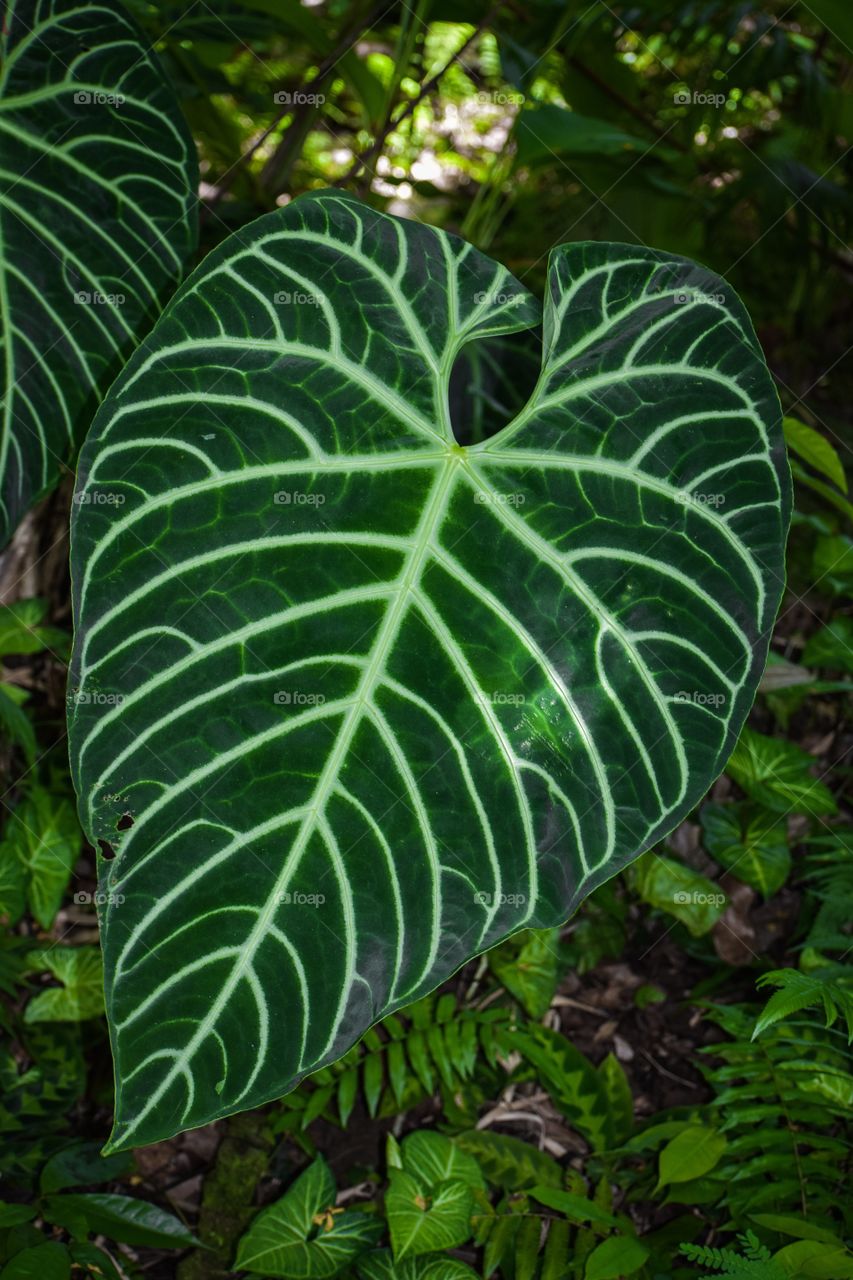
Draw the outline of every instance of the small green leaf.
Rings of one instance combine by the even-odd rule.
[[[132,1171],[136,1164],[131,1153],[121,1153],[110,1156],[100,1155],[100,1144],[92,1142],[81,1142],[56,1153],[43,1168],[40,1179],[40,1187],[43,1193],[56,1192],[67,1187],[91,1185],[119,1178]]]
[[[366,1103],[370,1117],[375,1118],[378,1108],[384,1084],[383,1054],[378,1051],[368,1053],[364,1062],[363,1075],[363,1085]]]
[[[13,1256],[0,1273],[0,1280],[68,1280],[71,1273],[71,1259],[67,1248],[60,1243],[51,1241],[34,1247],[25,1248]]]
[[[667,1185],[686,1182],[701,1178],[717,1165],[727,1145],[726,1137],[714,1129],[705,1126],[691,1125],[669,1141],[660,1153],[658,1190]]]
[[[631,1237],[613,1236],[602,1242],[594,1248],[587,1259],[584,1274],[585,1280],[620,1280],[635,1274],[644,1264],[649,1255],[649,1249],[640,1241]]]
[[[836,1245],[843,1244],[834,1233],[816,1223],[812,1223],[802,1218],[792,1214],[772,1213],[758,1213],[749,1215],[752,1221],[761,1227],[800,1239],[808,1239]]]
[[[533,1280],[537,1268],[541,1230],[541,1225],[538,1217],[531,1216],[523,1218],[515,1240],[514,1271],[515,1280]]]
[[[36,744],[35,732],[27,714],[21,705],[27,698],[26,692],[11,684],[4,683],[0,685],[0,734],[9,739],[20,748],[30,764],[35,760]]]
[[[560,932],[557,928],[544,930],[529,930],[491,950],[488,954],[489,966],[499,981],[518,1001],[532,1018],[539,1019],[547,1012],[556,990],[558,978],[558,944]]]
[[[385,1206],[394,1255],[397,1259],[456,1247],[464,1243],[471,1234],[471,1216],[474,1201],[470,1185],[460,1181],[448,1181],[437,1184],[430,1194],[426,1194],[419,1180],[404,1171],[390,1170],[390,1185],[385,1197]]]
[[[316,1278],[332,1277],[347,1266],[361,1253],[377,1241],[382,1232],[382,1223],[367,1214],[353,1210],[343,1211],[335,1207],[336,1187],[328,1166],[322,1158],[317,1158],[294,1182],[282,1198],[258,1214],[239,1242],[234,1268],[268,1276],[300,1276]]]
[[[700,936],[710,931],[723,913],[726,903],[726,895],[719,885],[686,865],[650,850],[639,859],[629,873],[631,882],[639,896],[649,905],[666,912],[683,923],[693,936]]]
[[[391,1250],[375,1250],[364,1254],[357,1260],[356,1269],[361,1280],[478,1280],[477,1273],[462,1262],[449,1258],[433,1258],[428,1256],[411,1258],[401,1261],[395,1259]]]
[[[630,1084],[624,1069],[613,1053],[608,1053],[597,1069],[607,1107],[608,1121],[608,1146],[613,1147],[619,1146],[629,1138],[634,1129],[634,1118],[633,1097]]]
[[[101,1234],[121,1243],[159,1248],[181,1248],[198,1244],[196,1238],[176,1216],[147,1201],[116,1194],[73,1194],[49,1195],[43,1199],[43,1215],[49,1222],[65,1227],[74,1234],[78,1234],[80,1223],[84,1224],[86,1233]]]
[[[612,1228],[619,1227],[619,1219],[602,1209],[592,1201],[580,1196],[561,1189],[544,1186],[535,1186],[529,1192],[530,1196],[540,1203],[565,1215],[570,1221],[580,1223],[590,1223]]]
[[[835,813],[837,809],[835,799],[824,783],[813,777],[811,771],[816,763],[814,757],[791,742],[771,737],[745,728],[725,770],[753,800],[773,811],[783,814],[797,812],[817,817]]]
[[[646,147],[640,140],[606,121],[586,116],[553,104],[542,104],[529,107],[521,111],[517,117],[514,133],[517,145],[518,164],[526,165],[552,161],[556,155],[620,157]]]
[[[539,1185],[560,1187],[563,1180],[561,1167],[552,1157],[527,1143],[509,1136],[488,1131],[474,1130],[457,1135],[452,1141],[476,1159],[489,1183],[509,1191],[517,1191]]]
[[[346,1127],[355,1104],[358,1091],[359,1075],[357,1067],[351,1066],[341,1075],[338,1086],[338,1108],[341,1125]]]
[[[797,454],[800,458],[833,482],[846,494],[848,487],[843,466],[837,452],[831,443],[815,429],[793,417],[785,416],[783,420],[783,430],[788,448]]]
[[[23,913],[26,905],[26,897],[27,877],[22,863],[12,842],[8,839],[0,843],[0,916],[5,917],[10,925],[15,925]]]
[[[31,1205],[23,1205],[0,1202],[0,1228],[5,1228],[31,1221],[36,1212],[35,1207]]]
[[[61,1021],[79,1022],[102,1015],[104,1008],[103,973],[100,950],[95,947],[75,947],[55,946],[49,949],[33,951],[29,955],[30,968],[46,969],[61,981],[62,986],[43,989],[31,998],[26,1007],[24,1017],[26,1023]]]
[[[0,658],[12,655],[26,655],[40,652],[49,647],[64,659],[70,646],[70,638],[67,633],[52,627],[41,625],[48,608],[48,601],[36,598],[31,598],[0,606]]]
[[[417,1180],[426,1191],[431,1191],[437,1184],[453,1181],[465,1182],[473,1187],[486,1188],[486,1183],[477,1160],[449,1137],[429,1130],[420,1130],[407,1135],[402,1144],[402,1169]]]
[[[853,539],[845,535],[820,536],[815,543],[812,561],[812,571],[814,575],[814,588],[824,594],[829,593],[848,597],[853,589]]]
[[[660,987],[655,984],[649,983],[644,983],[637,988],[634,994],[634,1004],[639,1009],[644,1009],[652,1005],[662,1003],[666,1001],[666,992]]]
[[[485,1247],[483,1262],[483,1274],[487,1277],[493,1276],[496,1271],[507,1263],[511,1263],[514,1252],[516,1240],[522,1220],[519,1215],[507,1214],[498,1217],[491,1222]]]
[[[34,786],[9,817],[0,851],[0,864],[7,864],[15,857],[22,868],[31,912],[43,929],[49,929],[59,909],[81,849],[82,834],[73,804],[69,799],[55,795],[40,786]]]
[[[563,1280],[566,1275],[566,1268],[570,1253],[569,1245],[571,1230],[568,1221],[556,1219],[551,1219],[548,1226],[548,1233],[544,1250],[540,1280]]]
[[[787,880],[791,867],[791,856],[783,818],[751,805],[734,803],[723,804],[707,803],[700,810],[700,821],[703,831],[703,843],[709,854],[724,868],[768,898],[778,891]]]
[[[853,671],[853,618],[846,615],[839,615],[831,620],[811,637],[805,646],[802,657],[804,663],[815,667],[836,669],[849,672]]]
[[[396,1104],[401,1106],[405,1097],[408,1072],[404,1049],[401,1041],[393,1040],[389,1043],[386,1053],[389,1079]]]
[[[841,1244],[829,1244],[814,1240],[799,1240],[780,1249],[773,1255],[774,1261],[796,1280],[853,1280],[853,1255]]]

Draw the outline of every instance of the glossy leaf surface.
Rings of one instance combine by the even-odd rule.
[[[151,327],[195,244],[195,194],[197,171],[194,148],[171,89],[146,41],[115,0],[84,6],[72,0],[10,0],[4,7],[0,63],[0,341],[4,347],[3,420],[0,429],[0,547],[35,500],[53,485],[83,439],[98,401],[141,336]]]
[[[553,251],[545,311],[505,269],[460,240],[329,192],[301,198],[231,237],[193,274],[108,395],[83,453],[72,545],[77,633],[70,698],[72,761],[87,833],[118,848],[103,874],[107,1000],[119,1081],[115,1146],[140,1144],[277,1096],[352,1044],[372,1022],[433,988],[468,958],[521,928],[559,925],[588,893],[667,832],[695,805],[726,761],[753,697],[781,591],[790,492],[776,396],[745,312],[724,284],[692,263],[633,246],[581,243]],[[467,448],[457,444],[447,410],[450,375],[466,343],[543,324],[543,370],[525,407],[495,435]]]

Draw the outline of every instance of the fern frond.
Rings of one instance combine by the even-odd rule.
[[[717,1248],[692,1244],[680,1244],[680,1252],[691,1261],[725,1275],[732,1280],[787,1280],[788,1273],[780,1265],[772,1260],[769,1249],[760,1242],[753,1232],[749,1230],[738,1237],[741,1252],[727,1247]],[[704,1280],[715,1280],[706,1273]]]
[[[803,1009],[823,1005],[827,1027],[831,1027],[839,1016],[843,1016],[848,1029],[848,1044],[853,1040],[853,975],[847,965],[828,964],[808,974],[789,968],[770,971],[759,978],[756,985],[760,988],[770,985],[780,988],[770,998],[757,1021],[752,1036],[752,1040],[775,1023]]]

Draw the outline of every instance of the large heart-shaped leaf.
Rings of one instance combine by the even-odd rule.
[[[232,236],[193,275],[109,393],[82,454],[72,539],[77,634],[70,701],[72,764],[87,832],[119,849],[104,874],[103,944],[118,1093],[114,1146],[143,1143],[274,1097],[344,1051],[376,1018],[432,989],[469,957],[522,927],[554,927],[592,890],[680,821],[724,765],[755,692],[780,594],[789,491],[776,395],[743,308],[722,282],[692,263],[633,246],[578,244],[554,250],[544,318],[544,368],[526,407],[495,435],[466,449],[456,444],[447,415],[447,388],[457,354],[470,341],[538,326],[539,305],[504,269],[453,236],[374,212],[345,195],[308,195]]]
[[[172,92],[145,41],[116,0],[84,6],[72,0],[10,0],[4,7],[0,80],[0,336],[4,345],[3,420],[0,432],[0,546],[5,542],[28,507],[54,483],[82,440],[98,400],[171,291],[195,242],[195,192],[197,172],[194,148]]]

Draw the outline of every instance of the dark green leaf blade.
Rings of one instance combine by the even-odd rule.
[[[81,6],[73,0],[17,0],[5,7],[0,82],[0,337],[5,349],[4,414],[0,430],[0,547],[5,543],[31,504],[54,484],[82,440],[98,401],[141,335],[151,326],[195,246],[197,169],[194,148],[172,92],[148,44],[116,0]]]
[[[630,246],[574,245],[555,250],[545,317],[545,366],[526,408],[492,438],[465,449],[456,444],[447,414],[447,386],[458,352],[472,339],[536,327],[539,307],[504,268],[435,229],[389,218],[335,192],[302,198],[238,233],[208,256],[112,388],[80,459],[79,495],[106,487],[127,497],[121,506],[79,502],[72,534],[77,631],[70,718],[73,766],[88,837],[119,846],[103,877],[107,998],[119,1084],[115,1145],[135,1145],[276,1096],[347,1049],[379,1016],[424,995],[468,958],[523,927],[549,928],[689,811],[724,765],[753,697],[782,585],[782,552],[790,502],[777,399],[742,306],[719,280],[691,263]],[[163,1045],[162,1009],[169,1005],[170,1044]]]

